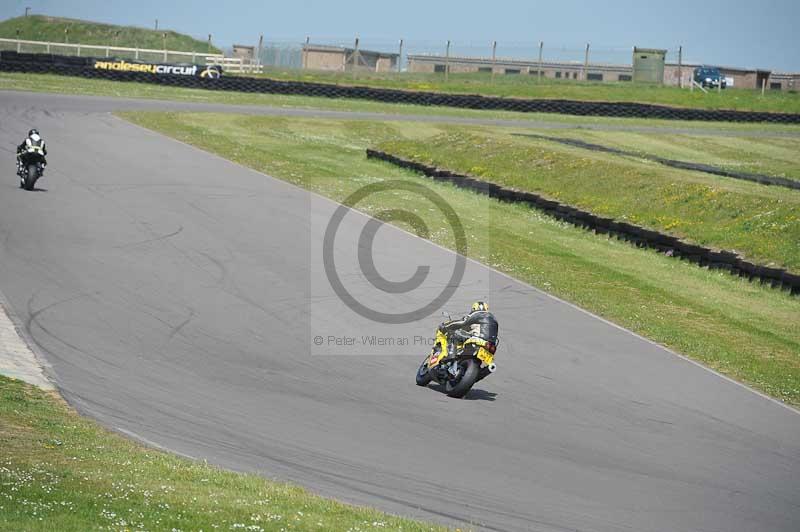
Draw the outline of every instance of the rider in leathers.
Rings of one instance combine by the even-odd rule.
[[[498,323],[493,314],[489,312],[488,305],[481,301],[473,303],[470,313],[465,316],[460,320],[455,320],[443,323],[439,327],[440,330],[453,338],[458,343],[462,343],[472,337],[477,337],[492,343],[496,345],[497,341],[498,327]]]
[[[34,147],[39,147],[41,149],[43,157],[47,155],[47,151],[45,143],[43,139],[40,135],[37,129],[31,129],[28,134],[28,135],[24,140],[17,148],[17,172],[20,176],[24,170],[20,156]],[[46,158],[43,161],[43,166],[46,166]]]

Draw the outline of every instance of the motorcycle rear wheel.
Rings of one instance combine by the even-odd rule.
[[[448,377],[445,386],[445,391],[449,397],[457,398],[461,398],[466,395],[477,380],[480,369],[480,364],[474,359],[470,358],[458,362],[460,371],[455,379]]]
[[[39,177],[37,165],[29,165],[27,168],[27,173],[25,179],[24,188],[29,191],[34,190],[35,184]]]

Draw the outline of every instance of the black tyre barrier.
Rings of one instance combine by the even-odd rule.
[[[661,105],[624,102],[591,102],[568,100],[507,98],[466,94],[453,94],[293,81],[281,81],[265,78],[252,78],[240,76],[223,76],[214,80],[189,76],[152,75],[147,73],[98,70],[92,68],[94,58],[78,58],[48,54],[21,54],[11,51],[2,51],[0,55],[0,71],[55,74],[91,78],[159,84],[212,90],[359,99],[390,103],[401,103],[425,106],[442,106],[469,109],[498,110],[532,113],[548,113],[587,116],[643,118],[696,121],[759,122],[800,124],[800,114],[679,108]],[[105,62],[115,58],[97,58]]]
[[[438,181],[448,181],[459,187],[473,190],[505,202],[526,204],[557,219],[602,235],[607,235],[629,242],[638,247],[650,248],[669,256],[685,260],[710,269],[719,269],[752,281],[757,280],[774,288],[786,291],[793,295],[800,295],[800,276],[782,269],[763,266],[745,260],[733,251],[717,250],[685,242],[674,236],[628,223],[598,216],[586,211],[545,198],[535,193],[519,191],[477,179],[473,176],[461,174],[399,157],[379,150],[367,149],[367,157],[384,161],[414,171]]]
[[[634,157],[658,163],[670,167],[687,170],[697,171],[714,175],[755,182],[766,185],[774,185],[792,189],[800,190],[800,180],[796,180],[759,174],[729,170],[711,165],[669,159],[654,155],[638,153],[586,142],[581,140],[568,138],[554,137],[544,135],[521,133],[515,133],[512,135],[551,141],[579,148],[618,155]]]

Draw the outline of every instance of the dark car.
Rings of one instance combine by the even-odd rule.
[[[693,78],[696,83],[703,87],[717,88],[721,83],[721,88],[726,88],[727,84],[726,79],[717,67],[703,66],[695,68]]]

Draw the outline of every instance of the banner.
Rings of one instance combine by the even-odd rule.
[[[192,64],[181,65],[137,62],[130,62],[123,60],[101,60],[95,59],[93,65],[94,69],[124,72],[135,72],[148,73],[161,76],[166,75],[189,76],[198,76],[204,78],[216,79],[220,77],[222,73],[222,68],[217,65],[200,66]]]

